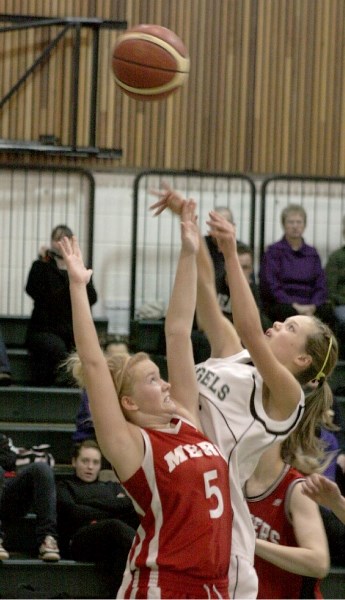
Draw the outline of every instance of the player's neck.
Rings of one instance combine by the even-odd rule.
[[[276,448],[273,447],[264,453],[261,457],[257,466],[253,474],[249,479],[246,485],[246,494],[249,496],[259,495],[266,491],[280,476],[285,466],[284,462],[280,456],[280,445]]]

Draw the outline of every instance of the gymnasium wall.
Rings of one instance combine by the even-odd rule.
[[[48,0],[0,0],[0,13],[21,15],[98,17],[104,19],[127,21],[129,27],[139,23],[155,23],[171,28],[181,36],[190,52],[191,70],[188,85],[164,102],[144,103],[127,98],[115,87],[110,70],[111,49],[121,31],[104,29],[100,36],[98,75],[99,79],[96,120],[96,144],[103,148],[122,148],[122,158],[33,155],[25,153],[22,159],[27,163],[76,165],[101,170],[164,168],[243,172],[257,174],[279,173],[325,175],[345,175],[345,75],[344,60],[345,26],[345,5],[343,0]],[[64,144],[71,118],[70,88],[75,71],[71,63],[73,40],[70,32],[51,54],[51,58],[28,78],[18,91],[1,109],[0,138],[37,142],[41,135],[54,135]],[[0,97],[4,96],[57,31],[57,27],[0,33]],[[78,144],[85,145],[90,115],[89,107],[92,31],[84,28],[81,32],[80,79],[80,96],[77,129]],[[1,151],[0,162],[16,161],[19,157]]]
[[[123,157],[117,159],[98,156],[54,155],[47,153],[20,152],[12,153],[1,150],[1,141],[18,140],[26,144],[37,143],[41,135],[54,135],[63,144],[67,143],[72,116],[70,96],[73,77],[73,35],[70,31],[52,53],[51,58],[31,75],[9,101],[0,108],[0,163],[88,168],[93,172],[96,182],[93,249],[94,277],[99,296],[94,315],[109,317],[115,330],[129,310],[133,183],[140,170],[151,168],[246,173],[252,175],[259,193],[262,177],[274,173],[337,176],[345,176],[345,74],[343,52],[345,41],[345,0],[0,0],[0,14],[52,17],[80,17],[127,21],[128,27],[140,23],[156,23],[171,28],[181,36],[190,51],[191,71],[188,85],[165,101],[151,103],[137,102],[123,95],[114,85],[110,68],[111,50],[121,31],[104,29],[100,34],[96,126],[96,145],[104,149],[121,148]],[[0,101],[58,32],[59,27],[0,33]],[[16,300],[8,299],[7,288],[2,291],[0,312],[30,312],[31,306],[23,290],[27,269],[42,243],[47,243],[53,222],[49,220],[44,227],[30,231],[31,243],[23,255],[12,242],[12,262],[16,267],[10,274],[16,281]],[[324,263],[330,250],[342,243],[341,218],[344,212],[344,197],[342,193],[335,211],[333,203],[331,226],[325,235],[322,229],[328,209],[314,210],[314,200],[308,201],[309,224],[305,239],[317,245]],[[78,146],[86,145],[90,118],[92,30],[81,29],[80,73],[78,115],[76,124]],[[266,216],[269,236],[267,242],[280,236],[279,211],[288,198],[284,191],[273,197],[272,207]],[[8,202],[9,191],[2,179],[0,199],[2,215],[3,239],[8,239],[7,217],[20,229],[20,219]],[[256,260],[259,252],[260,201],[256,213]],[[3,254],[2,268],[9,268]],[[162,290],[165,299],[170,290]],[[66,219],[72,221],[71,215],[66,212]]]

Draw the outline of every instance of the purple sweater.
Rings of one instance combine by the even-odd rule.
[[[274,302],[280,304],[291,304],[295,302],[302,304],[313,304],[319,307],[327,301],[327,290],[325,273],[322,267],[318,252],[314,247],[303,243],[300,249],[294,251],[284,237],[281,240],[269,246],[263,256],[260,271],[260,289],[262,298],[265,303]]]

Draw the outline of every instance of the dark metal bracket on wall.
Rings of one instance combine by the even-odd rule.
[[[27,141],[0,139],[0,152],[41,153],[55,155],[64,155],[80,157],[121,158],[123,150],[114,148],[100,148],[96,146],[97,104],[99,44],[100,29],[114,29],[125,30],[127,26],[127,21],[114,21],[95,18],[72,17],[64,18],[50,18],[35,16],[23,16],[0,14],[0,23],[7,22],[12,24],[0,27],[0,34],[26,29],[61,26],[61,29],[7,93],[0,100],[0,110],[21,87],[32,73],[48,59],[52,51],[71,29],[74,33],[74,43],[72,55],[72,61],[73,77],[71,95],[72,115],[69,128],[69,144],[64,146],[58,144],[54,136],[42,136],[39,140]],[[90,114],[88,145],[83,147],[77,145],[77,129],[79,102],[79,63],[81,39],[81,30],[84,26],[93,30],[92,51],[91,80]]]

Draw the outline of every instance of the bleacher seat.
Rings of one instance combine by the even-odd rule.
[[[29,320],[29,316],[23,316],[19,315],[15,316],[0,315],[0,326],[3,338],[8,349],[9,348],[25,348],[25,339]],[[96,317],[95,316],[94,321],[99,337],[103,336],[107,333],[108,327],[108,318]]]
[[[321,591],[325,599],[345,599],[345,568],[332,566],[329,573],[327,577],[322,580],[321,585]]]
[[[0,562],[0,598],[46,598],[72,598],[76,599],[81,598],[90,599],[115,598],[123,573],[111,573],[92,563],[83,563],[70,560],[62,560],[56,563],[49,564],[37,559],[22,558],[11,558],[6,561]]]
[[[25,346],[25,340],[29,317],[25,316],[8,316],[0,315],[0,327],[4,341],[8,351],[8,355],[11,367],[12,377],[14,382],[19,385],[30,385],[32,382],[32,376],[28,351]],[[93,318],[99,338],[104,338],[107,332],[108,326],[108,320],[105,318]]]

